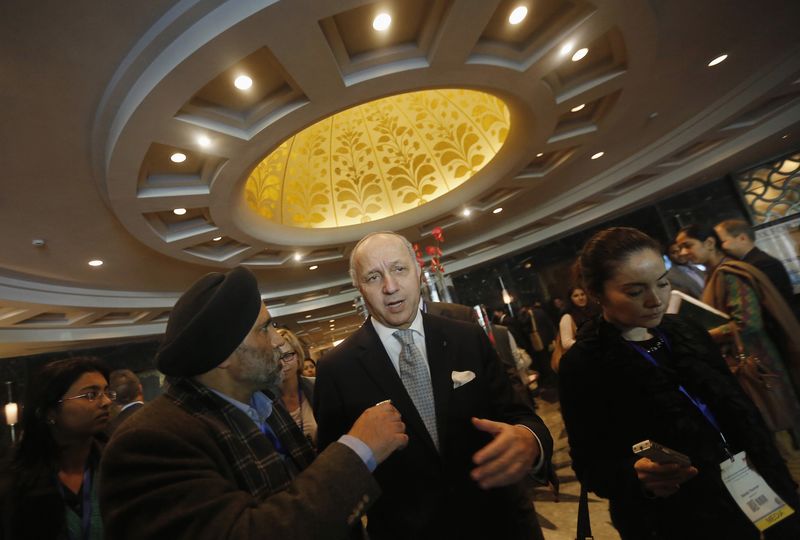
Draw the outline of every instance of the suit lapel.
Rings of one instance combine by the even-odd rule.
[[[370,320],[368,319],[358,331],[357,342],[362,351],[358,356],[364,368],[376,384],[399,411],[408,430],[416,433],[435,454],[437,452],[429,433],[403,384]],[[434,391],[434,398],[437,405],[437,424],[439,423],[438,402]],[[441,429],[439,435],[441,441]]]

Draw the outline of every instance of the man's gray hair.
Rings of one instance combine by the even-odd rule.
[[[353,285],[358,289],[359,283],[355,268],[355,258],[358,250],[365,241],[372,237],[380,235],[393,236],[401,240],[407,249],[413,263],[416,264],[416,254],[412,244],[403,236],[391,231],[380,231],[370,233],[363,237],[354,247],[350,254],[349,265],[349,274]]]

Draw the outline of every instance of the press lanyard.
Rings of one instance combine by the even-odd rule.
[[[679,384],[678,388],[701,413],[721,437],[724,450],[729,458],[733,459],[727,442],[715,417],[706,404],[690,395],[683,386]],[[649,352],[635,342],[627,341],[625,342],[639,353],[643,357],[652,364],[660,369],[661,365]],[[663,341],[668,351],[672,352],[669,341],[663,333],[657,329],[651,329],[656,336]]]
[[[89,540],[90,536],[92,506],[91,487],[91,468],[87,466],[85,469],[83,476],[82,493],[82,532],[84,540]],[[61,482],[56,475],[56,479],[57,485],[63,500],[65,497],[65,493]]]
[[[270,440],[277,451],[283,456],[287,456],[286,450],[281,443],[279,439],[271,427],[266,420],[259,426],[264,435]]]

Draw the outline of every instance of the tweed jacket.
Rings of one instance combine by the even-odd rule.
[[[389,398],[403,417],[409,437],[408,447],[391,455],[374,473],[384,493],[368,514],[368,531],[372,540],[442,538],[498,538],[509,539],[538,537],[538,529],[531,503],[518,485],[482,491],[470,477],[473,454],[491,441],[491,436],[474,428],[470,418],[476,417],[528,426],[541,439],[546,471],[552,454],[552,438],[540,418],[512,392],[510,381],[488,339],[478,325],[422,313],[436,412],[439,446],[437,450],[387,354],[370,320],[349,338],[330,352],[319,362],[315,391],[315,408],[320,448],[336,440],[362,410]],[[453,373],[459,375],[473,378],[463,385],[454,383]]]
[[[734,453],[744,449],[755,468],[792,507],[797,509],[798,500],[794,484],[763,420],[729,371],[706,331],[690,322],[667,314],[659,327],[668,340],[669,353],[660,368],[652,365],[622,339],[619,330],[601,319],[591,321],[580,329],[578,342],[563,356],[560,373],[560,393],[562,412],[568,434],[573,467],[581,483],[590,491],[609,500],[612,521],[624,539],[656,538],[671,539],[759,539],[758,531],[738,508],[721,481],[719,465],[725,458],[720,435],[678,388],[680,384],[693,396],[704,402],[713,413]],[[682,485],[676,494],[665,498],[647,498],[632,467],[638,458],[631,452],[632,445],[645,439],[651,439],[688,455],[700,474]],[[779,528],[792,529],[786,538],[800,538],[798,520],[791,518],[791,523]]]
[[[194,399],[200,391],[184,384],[179,394],[171,390],[148,404],[120,426],[111,439],[101,464],[101,506],[108,539],[192,539],[309,538],[334,539],[347,537],[353,525],[379,494],[377,485],[361,459],[346,446],[336,443],[306,467],[305,457],[311,449],[285,410],[276,404],[272,414],[280,416],[276,431],[300,474],[291,479],[280,465],[276,449],[245,414],[207,390],[202,400]],[[233,421],[226,421],[202,408],[209,400],[216,400],[220,409],[230,405],[226,412]],[[255,486],[252,481],[266,470],[267,480]],[[249,421],[252,431],[242,431]]]

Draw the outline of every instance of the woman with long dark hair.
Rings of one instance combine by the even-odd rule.
[[[586,323],[579,331],[577,342],[562,358],[560,374],[560,398],[574,469],[583,487],[609,500],[611,519],[623,539],[695,539],[758,540],[761,533],[737,503],[720,470],[730,463],[759,474],[785,505],[778,508],[800,510],[796,487],[762,418],[731,374],[706,329],[673,315],[665,315],[670,289],[659,244],[639,230],[619,227],[598,232],[585,244],[577,264],[584,289],[600,303],[602,316]],[[691,464],[635,455],[631,447],[648,439],[687,455]],[[765,539],[800,539],[800,520],[796,512],[766,528]],[[761,491],[751,504],[763,502],[779,506],[773,496]]]
[[[53,362],[44,366],[29,383],[21,425],[21,438],[13,453],[9,467],[4,473],[0,493],[2,500],[2,523],[0,529],[4,538],[13,539],[102,540],[103,532],[97,496],[97,473],[102,447],[97,437],[102,435],[108,423],[110,406],[116,394],[108,391],[108,370],[99,360],[88,358],[72,358]]]
[[[569,289],[567,296],[567,304],[559,323],[559,334],[562,346],[564,351],[568,350],[575,342],[578,329],[586,322],[600,314],[596,302],[590,299],[582,287],[577,286]]]

